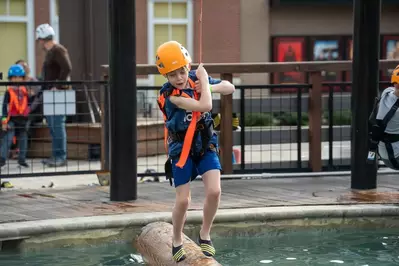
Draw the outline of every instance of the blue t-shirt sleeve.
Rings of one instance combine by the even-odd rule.
[[[168,96],[165,100],[165,112],[166,112],[168,117],[170,117],[171,114],[177,106],[171,102],[169,97]]]
[[[10,95],[8,89],[4,94],[2,108],[2,118],[7,118],[8,114],[8,106],[10,98]]]
[[[210,85],[220,84],[219,83],[221,82],[221,79],[217,79],[213,78],[210,76],[208,76],[208,81]],[[196,75],[194,70],[193,70],[189,72],[189,78],[195,82],[197,79]]]
[[[213,85],[218,84],[222,81],[219,79],[215,79],[209,76],[208,79],[210,85]]]

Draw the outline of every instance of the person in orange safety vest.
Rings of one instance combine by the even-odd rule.
[[[6,166],[6,159],[8,158],[9,150],[12,144],[14,136],[18,133],[18,142],[19,150],[18,163],[19,167],[30,167],[26,162],[27,144],[27,134],[29,127],[29,120],[28,116],[30,112],[29,103],[29,95],[26,87],[18,85],[10,85],[7,89],[4,95],[2,111],[2,141],[1,146],[0,167]],[[21,65],[15,64],[10,67],[8,73],[8,79],[12,82],[23,82],[25,77],[25,70]]]

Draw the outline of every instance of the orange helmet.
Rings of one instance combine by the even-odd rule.
[[[391,78],[391,82],[392,84],[397,83],[399,84],[399,65],[393,70]]]
[[[192,62],[191,58],[187,50],[179,43],[175,41],[170,41],[164,43],[158,47],[156,55],[156,64],[159,72],[163,75],[180,68],[186,66]]]

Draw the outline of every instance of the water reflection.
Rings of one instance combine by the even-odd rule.
[[[214,238],[214,242],[217,252],[216,260],[224,266],[248,266],[264,264],[283,266],[312,266],[342,264],[347,265],[366,266],[370,265],[387,266],[399,265],[399,241],[396,228],[377,229],[373,228],[368,230],[353,229],[337,230],[327,230],[319,231],[311,229],[303,229],[295,231],[280,231],[254,237]],[[130,243],[111,242],[103,245],[80,247],[66,245],[62,248],[50,249],[39,252],[24,252],[18,253],[0,252],[0,265],[11,265],[48,266],[52,265],[63,266],[123,266],[128,265],[133,266],[144,265],[143,258],[134,251]]]
[[[260,263],[267,263],[280,266],[291,265],[299,266],[312,265],[328,265],[339,264],[359,266],[366,265],[392,266],[399,265],[398,254],[399,256],[397,233],[397,229],[393,228],[377,229],[344,229],[340,230],[336,229],[322,230],[303,229],[296,231],[282,231],[274,232],[264,236],[248,237],[237,237],[222,239],[215,239],[214,244],[219,247],[217,260],[225,266],[252,265],[257,265]],[[234,254],[234,259],[230,259],[232,254]],[[384,242],[380,241],[384,238]]]

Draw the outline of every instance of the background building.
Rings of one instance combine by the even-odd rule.
[[[353,27],[352,19],[353,0],[304,0],[300,1],[288,0],[203,0],[203,62],[213,63],[287,61],[327,60],[351,59],[351,38]],[[73,67],[72,79],[100,79],[100,64],[108,64],[108,22],[107,18],[108,0],[0,0],[0,34],[2,38],[0,45],[0,71],[5,72],[10,64],[21,58],[26,59],[32,67],[32,74],[39,75],[44,53],[35,45],[34,30],[37,25],[48,22],[56,29],[57,37],[70,51]],[[136,0],[137,63],[146,64],[154,63],[155,48],[161,43],[170,39],[175,39],[183,43],[192,54],[194,61],[199,62],[199,35],[198,20],[200,0]],[[399,25],[399,0],[383,0],[381,20],[381,58],[398,57],[399,53]],[[297,81],[301,82],[306,81],[308,77],[290,73],[284,73],[271,77],[265,74],[248,74],[236,76],[235,82],[262,84],[270,82],[276,83]],[[160,84],[164,79],[158,76],[150,77],[145,76],[138,79],[138,83],[144,85]],[[350,73],[326,73],[325,80],[350,80]]]
[[[39,74],[43,56],[43,52],[39,48],[35,46],[35,27],[43,23],[51,23],[58,34],[58,15],[57,0],[0,0],[0,34],[1,38],[0,47],[0,72],[6,73],[9,66],[19,59],[26,59],[31,66],[33,75]]]
[[[208,63],[257,62],[296,60],[297,61],[350,59],[350,46],[353,27],[353,19],[352,15],[353,1],[349,0],[322,1],[308,0],[299,1],[285,0],[276,1],[268,0],[203,0],[203,61]],[[159,44],[173,38],[183,43],[193,55],[194,61],[198,61],[198,46],[199,40],[198,17],[200,10],[200,0],[136,0],[137,36],[137,63],[153,64],[155,49]],[[107,24],[107,0],[60,0],[61,12],[60,31],[61,39],[70,49],[74,63],[74,78],[99,78],[99,65],[108,63]],[[399,39],[398,21],[399,0],[383,0],[381,20],[381,58],[386,58]],[[264,84],[270,82],[267,74],[242,74],[236,82]],[[307,77],[293,75],[289,73],[273,77],[272,82],[289,82],[293,80],[306,81]],[[157,77],[139,77],[139,84],[147,85],[160,84],[164,79]],[[327,73],[326,80],[345,80],[351,76],[347,73]],[[287,52],[291,48],[291,57]]]

